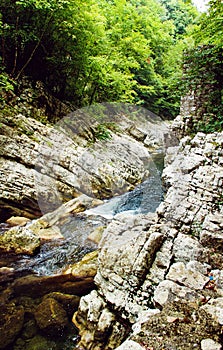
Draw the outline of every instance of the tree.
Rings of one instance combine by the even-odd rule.
[[[177,45],[175,34],[176,27],[172,19],[166,18],[166,10],[157,0],[109,0],[75,0],[2,0],[0,4],[1,24],[1,38],[0,53],[2,68],[15,80],[19,80],[24,75],[30,76],[34,81],[41,80],[54,96],[62,100],[67,100],[79,107],[97,102],[112,101],[132,102],[142,104],[155,112],[166,116],[175,115],[179,104],[179,96],[174,91],[179,74],[181,45]],[[171,57],[171,52],[176,52],[176,56]]]

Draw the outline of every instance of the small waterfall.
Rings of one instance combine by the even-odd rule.
[[[64,238],[48,242],[41,246],[40,252],[35,257],[25,256],[6,257],[8,267],[13,267],[19,274],[34,273],[41,275],[49,275],[59,273],[67,266],[78,261],[87,253],[97,248],[96,245],[91,242],[87,239],[90,233],[100,226],[106,226],[111,219],[117,214],[123,212],[127,212],[133,215],[141,213],[154,212],[163,198],[163,192],[161,178],[163,159],[163,153],[157,153],[151,162],[148,164],[150,175],[143,183],[137,186],[134,190],[106,201],[104,204],[67,218],[60,227],[61,232]],[[5,266],[5,259],[2,265],[0,260],[0,266]],[[4,224],[1,228],[3,232],[5,228]]]
[[[90,209],[85,212],[88,215],[98,215],[103,217],[107,219],[112,219],[117,213],[129,211],[127,212],[134,214],[154,212],[162,200],[163,198],[163,192],[161,178],[161,174],[163,167],[163,153],[157,153],[154,157],[154,161],[150,161],[149,168],[150,176],[143,183],[139,185],[132,191],[124,194],[120,196],[114,197],[103,204],[95,208]]]

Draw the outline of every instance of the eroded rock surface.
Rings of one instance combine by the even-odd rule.
[[[166,167],[163,173],[163,180],[166,187],[166,196],[155,214],[133,216],[117,215],[103,233],[99,255],[99,264],[95,282],[98,290],[82,298],[79,309],[74,318],[74,322],[80,330],[81,339],[80,345],[87,349],[115,349],[128,334],[128,341],[134,341],[144,348],[189,350],[193,348],[206,349],[208,344],[212,344],[217,349],[222,347],[222,313],[223,277],[222,234],[223,212],[222,206],[223,170],[223,133],[206,134],[198,133],[195,137],[182,139],[179,146],[168,150]],[[109,336],[100,338],[97,332],[99,321],[104,310],[112,314],[110,324],[106,326],[109,330]],[[157,308],[162,312],[149,316],[145,321],[144,313]],[[118,326],[120,331],[116,342],[111,343],[111,338]],[[126,330],[132,329],[136,331],[141,323],[142,327],[138,336]],[[120,349],[125,349],[124,343]]]
[[[94,112],[86,110],[67,117],[54,126],[44,125],[37,120],[20,115],[1,118],[0,165],[0,214],[3,221],[13,215],[22,216],[33,218],[54,210],[63,203],[84,193],[97,198],[107,198],[133,188],[149,175],[147,165],[150,159],[150,151],[164,147],[164,137],[167,132],[167,124],[157,121],[152,123],[146,118],[137,121],[137,128],[134,120],[130,120],[127,115],[121,115],[114,120],[107,116],[105,120],[90,117],[92,113],[97,116],[98,111]]]

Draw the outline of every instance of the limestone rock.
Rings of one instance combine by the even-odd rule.
[[[94,335],[97,329],[102,309],[109,307],[114,316],[118,314],[120,320],[134,326],[135,335],[129,334],[129,339],[148,348],[176,348],[180,350],[200,348],[202,339],[213,339],[216,343],[221,335],[223,286],[222,269],[222,217],[223,153],[222,149],[223,139],[223,133],[215,133],[209,136],[199,132],[195,137],[189,137],[182,139],[178,147],[170,150],[163,176],[163,180],[166,191],[165,198],[154,215],[140,215],[132,216],[125,214],[117,214],[105,230],[99,247],[98,270],[94,280],[97,286],[94,298],[87,296],[82,299],[84,303],[77,313],[75,318],[80,321],[81,334],[86,333],[91,342],[91,350],[95,350],[99,348],[108,349],[108,339],[98,342]],[[145,323],[136,324],[138,316],[151,309],[157,307],[162,311],[148,318]],[[110,331],[114,330],[116,323],[111,321]],[[91,326],[87,324],[92,319]],[[90,344],[85,348],[90,349]]]
[[[213,248],[214,246],[214,249],[220,252],[222,252],[223,246],[223,215],[219,213],[214,215],[213,214],[209,214],[205,219],[203,225],[202,230],[200,234],[200,242],[206,247]]]
[[[178,262],[178,261],[186,263],[192,260],[195,260],[199,257],[200,251],[202,247],[196,239],[189,236],[185,234],[180,233],[177,237],[174,242],[173,249],[173,253],[175,261]]]
[[[74,214],[84,210],[92,206],[101,204],[103,201],[93,198],[89,197],[83,194],[83,195],[68,202],[52,212],[44,215],[40,218],[27,223],[24,227],[17,226],[7,231],[4,235],[0,237],[0,248],[4,251],[13,251],[17,254],[33,254],[43,241],[55,240],[64,238],[61,231],[65,222],[69,220]]]
[[[40,246],[40,241],[39,237],[35,235],[32,231],[27,228],[23,227],[14,227],[6,232],[1,236],[0,237],[0,250],[4,252],[13,252],[17,254],[27,254],[32,255]]]
[[[87,239],[97,244],[99,244],[102,238],[103,232],[105,228],[104,226],[100,226],[98,227],[92,232],[90,234]]]
[[[172,302],[181,301],[197,303],[202,299],[202,295],[190,288],[193,286],[188,287],[182,286],[172,281],[168,280],[163,280],[157,287],[154,292],[154,297],[153,299],[155,304],[160,306],[162,307],[168,302]]]
[[[126,340],[123,344],[116,348],[116,350],[141,350],[145,349],[145,348],[136,342],[131,340]]]
[[[72,274],[72,276],[77,277],[93,277],[95,276],[97,272],[98,262],[98,253],[97,251],[93,251],[93,252],[87,254],[83,257],[81,261],[78,262],[64,271],[64,274]]]
[[[205,339],[201,341],[201,350],[222,350],[222,348],[221,344],[220,344],[216,342],[211,339]]]
[[[197,271],[188,269],[182,262],[177,262],[179,263],[174,263],[171,267],[169,272],[166,277],[171,280],[192,289],[193,290],[202,290],[209,281],[208,277],[203,275]]]
[[[223,325],[223,297],[219,297],[221,298],[211,299],[203,306],[201,308],[211,315],[211,316],[219,322],[219,324]]]
[[[25,217],[17,217],[13,216],[7,220],[5,221],[11,226],[15,226],[20,225],[18,226],[23,226],[28,222],[31,220]]]
[[[148,176],[147,164],[151,157],[143,141],[149,133],[153,134],[155,149],[164,147],[163,133],[168,130],[164,122],[157,123],[157,125],[148,122],[148,118],[142,118],[140,128],[132,127],[132,137],[124,125],[133,124],[126,115],[116,119],[117,127],[110,130],[111,139],[106,141],[100,140],[95,136],[99,122],[91,117],[89,113],[85,113],[85,119],[83,125],[83,115],[79,112],[68,115],[54,126],[45,125],[34,119],[20,115],[7,117],[1,120],[2,128],[0,155],[0,175],[1,179],[0,188],[0,204],[5,207],[0,212],[1,218],[6,219],[13,215],[35,218],[47,212],[51,212],[64,203],[85,193],[92,197],[101,198],[109,198],[113,195],[119,194],[133,188]]]

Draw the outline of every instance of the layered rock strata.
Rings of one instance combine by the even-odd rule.
[[[69,115],[53,126],[45,125],[34,119],[25,117],[21,115],[0,117],[1,130],[0,153],[0,214],[2,222],[13,215],[35,218],[43,214],[54,210],[64,203],[84,193],[97,198],[108,198],[134,188],[139,183],[149,175],[147,164],[151,159],[150,150],[162,149],[165,143],[164,136],[167,131],[167,125],[161,121],[151,122],[146,117],[137,123],[124,115],[118,117],[114,120],[108,117],[101,120],[91,116],[92,111]]]
[[[99,265],[95,280],[98,289],[81,298],[79,309],[73,320],[81,335],[80,348],[100,350],[114,349],[121,344],[127,336],[128,340],[116,349],[173,349],[182,350],[200,349],[209,350],[211,344],[217,349],[221,349],[222,343],[223,309],[223,253],[223,200],[223,133],[204,134],[199,132],[195,137],[186,137],[181,140],[179,146],[167,149],[166,166],[163,173],[163,180],[167,192],[164,200],[154,214],[132,216],[124,214],[118,214],[104,232],[99,253]]]

